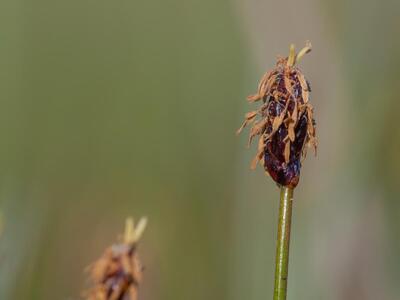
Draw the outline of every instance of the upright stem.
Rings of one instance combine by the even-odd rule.
[[[293,189],[287,187],[281,186],[280,199],[279,218],[277,239],[276,258],[275,277],[274,296],[273,300],[286,300],[287,289],[288,271],[289,248],[290,240],[291,223],[292,213]]]

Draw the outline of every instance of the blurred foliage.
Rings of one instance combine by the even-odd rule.
[[[245,150],[245,137],[236,138],[234,134],[246,109],[245,96],[253,92],[262,73],[273,65],[277,53],[285,54],[290,41],[302,45],[307,38],[313,42],[314,52],[302,62],[305,75],[311,80],[320,142],[319,157],[307,159],[296,195],[289,287],[289,297],[296,295],[296,299],[395,299],[400,292],[398,287],[400,242],[394,238],[398,232],[399,208],[396,190],[400,175],[400,130],[397,125],[399,52],[399,1],[356,0],[331,2],[306,1],[299,7],[283,2],[235,1],[94,1],[4,0],[0,12],[0,88],[2,92],[0,115],[0,205],[6,225],[0,241],[0,299],[77,299],[85,286],[84,268],[114,240],[126,216],[148,215],[150,222],[139,251],[146,268],[140,299],[263,299],[272,293],[273,259],[277,212],[277,188],[260,170],[251,173],[247,168],[254,151]],[[307,288],[317,282],[318,289]]]
[[[239,34],[233,19],[233,8],[225,1],[184,2],[180,1],[45,1],[6,1],[2,6],[1,79],[2,101],[0,130],[4,141],[1,150],[1,202],[9,224],[0,249],[3,257],[0,278],[0,299],[55,299],[78,298],[85,283],[83,269],[114,239],[127,215],[148,215],[151,223],[141,250],[146,269],[143,299],[203,299],[211,294],[218,298],[226,298],[226,255],[229,203],[233,193],[232,186],[237,105],[242,97],[240,90],[244,60]]]

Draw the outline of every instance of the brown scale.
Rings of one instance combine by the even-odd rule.
[[[275,68],[264,75],[259,84],[257,94],[248,97],[249,102],[262,101],[262,105],[258,110],[247,113],[243,124],[238,133],[248,124],[253,124],[250,130],[249,145],[255,136],[259,136],[258,152],[252,163],[254,169],[259,161],[271,177],[280,185],[293,188],[298,185],[302,159],[306,156],[307,148],[312,146],[316,154],[317,142],[315,136],[315,122],[313,118],[313,108],[309,102],[310,86],[304,76],[295,64],[303,55],[311,51],[311,44],[308,43],[296,56],[293,45],[288,58],[279,58]]]

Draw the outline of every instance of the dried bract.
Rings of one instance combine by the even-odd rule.
[[[258,152],[252,163],[254,169],[259,161],[277,184],[292,188],[296,187],[299,181],[301,162],[306,155],[307,147],[313,147],[316,154],[317,146],[315,124],[313,117],[313,108],[309,101],[311,89],[309,83],[301,72],[294,64],[305,54],[311,51],[311,43],[307,44],[296,56],[293,44],[290,49],[289,58],[279,58],[275,68],[264,75],[259,84],[257,93],[248,97],[249,102],[261,101],[262,104],[259,109],[246,114],[244,124],[239,128],[238,133],[247,125],[252,124],[249,139],[249,145],[255,136],[259,136]]]
[[[84,294],[87,300],[137,300],[138,290],[140,282],[141,284],[143,268],[138,258],[137,249],[138,242],[142,234],[147,222],[143,217],[139,222],[135,229],[132,219],[127,219],[124,237],[123,241],[107,248],[101,257],[89,267],[90,275],[91,279],[94,283],[94,287]]]

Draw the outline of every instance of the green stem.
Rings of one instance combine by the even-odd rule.
[[[274,296],[273,300],[286,300],[287,289],[288,271],[289,248],[290,240],[291,223],[292,213],[293,190],[294,189],[282,186],[281,188],[280,199],[279,217],[278,230],[277,241],[276,256],[275,279]]]

